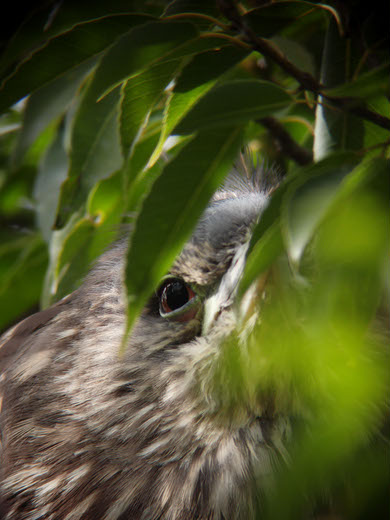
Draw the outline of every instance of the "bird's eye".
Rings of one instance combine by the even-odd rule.
[[[160,316],[171,318],[177,321],[188,321],[195,317],[198,310],[198,299],[195,293],[190,286],[180,279],[170,279],[165,281],[158,292],[159,300]]]

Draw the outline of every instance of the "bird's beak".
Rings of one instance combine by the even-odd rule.
[[[223,311],[231,310],[234,317],[235,325],[242,329],[251,328],[252,322],[255,323],[257,316],[257,307],[256,303],[264,290],[266,275],[261,276],[250,286],[241,299],[239,304],[235,301],[239,284],[245,267],[246,255],[250,243],[244,243],[237,251],[233,259],[230,267],[222,278],[218,287],[214,293],[205,301],[204,310],[203,329],[201,334],[205,335],[208,333]]]

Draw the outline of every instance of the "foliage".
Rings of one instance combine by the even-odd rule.
[[[292,440],[289,468],[278,477],[268,508],[269,518],[299,518],[311,503],[327,503],[327,493],[343,518],[380,518],[383,513],[382,494],[387,473],[384,455],[388,442],[376,435],[387,415],[388,372],[384,322],[388,316],[388,230],[386,224],[389,189],[389,115],[388,31],[380,11],[367,12],[366,4],[358,1],[321,3],[297,0],[272,2],[188,1],[112,2],[77,3],[69,0],[56,7],[41,8],[32,13],[4,47],[1,60],[0,125],[0,329],[38,305],[46,306],[76,288],[92,261],[117,237],[123,224],[132,224],[126,272],[130,326],[188,237],[212,193],[223,180],[244,143],[265,164],[278,169],[283,180],[254,233],[240,290],[243,295],[256,277],[267,276],[268,294],[262,322],[255,327],[245,356],[229,346],[222,381],[224,402],[240,399],[242,404],[274,390],[276,410],[294,415],[301,426]]]

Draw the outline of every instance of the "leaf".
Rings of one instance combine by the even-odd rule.
[[[4,329],[13,320],[20,317],[22,313],[29,311],[32,307],[37,305],[39,301],[41,286],[47,264],[47,252],[46,245],[38,234],[16,237],[18,238],[6,242],[2,242],[0,246],[0,330]]]
[[[345,97],[355,97],[361,100],[367,101],[374,97],[385,95],[389,92],[390,87],[389,70],[389,63],[385,63],[363,74],[353,81],[349,81],[339,86],[337,86],[326,91],[327,95]]]
[[[284,182],[272,195],[265,209],[253,230],[250,245],[247,253],[247,257],[244,272],[239,287],[239,295],[241,298],[249,288],[252,283],[268,268],[283,251],[283,238],[280,221],[281,217],[282,205],[289,186],[289,182]]]
[[[275,36],[271,40],[276,46],[281,53],[291,62],[303,72],[305,72],[315,76],[316,72],[316,66],[313,54],[307,49],[302,45],[295,41],[291,39],[280,36]]]
[[[197,101],[211,89],[221,75],[245,58],[248,54],[248,51],[231,45],[226,45],[217,49],[213,49],[198,54],[184,67],[179,76],[165,108],[165,113],[163,123],[163,127],[158,144],[150,160],[151,166],[155,162],[160,155],[167,137],[171,134],[175,127],[184,117]],[[211,39],[211,43],[215,46],[220,41]]]
[[[36,206],[37,222],[40,230],[46,242],[49,242],[56,216],[58,200],[61,184],[66,178],[68,167],[68,159],[63,144],[63,132],[60,131],[50,147],[47,151],[39,167],[34,186],[34,198],[36,202]]]
[[[179,124],[176,128],[176,132],[180,134],[192,133],[197,130],[207,128],[214,128],[242,123],[269,115],[288,106],[291,101],[290,96],[281,88],[269,82],[254,80],[234,80],[215,87],[202,98],[198,102]]]
[[[120,17],[125,14],[134,14],[132,7],[126,0],[117,0],[109,3],[105,0],[94,0],[94,2],[85,2],[81,3],[76,0],[68,0],[59,5],[45,7],[41,5],[28,16],[7,44],[1,59],[1,74],[16,63],[23,61],[24,57],[42,47],[50,40],[70,31],[79,25],[83,25],[100,19],[109,18],[120,23]]]
[[[42,293],[42,306],[46,307],[63,296],[76,289],[90,268],[93,261],[117,238],[124,208],[123,172],[118,170],[108,178],[99,181],[90,192],[86,204],[86,212],[75,211],[63,229],[53,231],[50,242],[50,264],[46,274],[45,284]]]
[[[114,90],[99,103],[96,103],[96,92],[91,83],[87,89],[76,114],[71,137],[70,162],[70,167],[67,179],[62,185],[58,215],[56,223],[57,228],[62,227],[67,221],[72,211],[81,207],[85,202],[91,188],[99,181],[110,176],[113,172],[121,167],[123,161],[121,152],[118,125],[118,106],[120,98],[119,89]]]
[[[283,231],[288,253],[293,264],[298,264],[301,257],[315,230],[338,195],[347,174],[351,172],[357,161],[356,157],[350,154],[340,154],[331,157],[305,169],[295,183],[292,184],[286,197],[283,212]]]
[[[95,63],[95,59],[92,59],[69,71],[62,76],[49,83],[43,87],[37,90],[29,97],[23,116],[23,125],[15,148],[13,154],[12,161],[14,166],[19,165],[26,151],[44,129],[49,125],[51,121],[59,117],[68,107],[76,93],[82,81]]]
[[[268,38],[280,33],[284,29],[298,20],[307,15],[312,13],[313,9],[313,4],[309,2],[299,1],[279,1],[281,2],[267,4],[258,8],[249,11],[242,17],[246,21],[259,37]]]
[[[145,70],[135,77],[127,81],[122,90],[121,99],[121,111],[120,128],[122,151],[125,158],[134,142],[146,122],[151,110],[159,98],[163,93],[165,88],[172,79],[176,70],[179,66],[179,62],[175,61],[160,63]]]
[[[113,43],[118,36],[127,31],[133,26],[151,19],[147,16],[134,14],[109,17],[77,26],[71,30],[49,40],[41,47],[31,53],[22,61],[11,75],[5,78],[0,88],[0,112],[20,99],[29,94],[101,52]]]
[[[314,142],[314,159],[317,161],[324,158],[331,153],[336,151],[351,150],[359,150],[363,147],[364,131],[364,126],[362,120],[348,113],[335,109],[329,101],[320,96],[317,103]],[[327,32],[323,54],[321,72],[321,81],[327,89],[343,84],[347,79],[350,58],[346,39],[340,37],[336,23],[332,18]],[[334,59],[335,55],[339,58]]]
[[[241,128],[224,128],[217,131],[205,131],[200,133],[182,149],[176,157],[166,166],[161,175],[155,182],[145,201],[135,224],[135,229],[131,236],[126,269],[126,280],[129,308],[127,332],[130,329],[149,296],[171,265],[185,243],[208,201],[230,168],[233,160],[237,153],[241,142]]]
[[[108,178],[102,180],[98,182],[90,193],[87,202],[87,211],[91,219],[100,226],[109,224],[115,231],[115,224],[119,224],[121,219],[124,206],[123,185],[124,185],[123,172],[118,170]]]
[[[184,44],[198,35],[198,31],[193,24],[186,22],[175,22],[153,21],[135,28],[120,38],[109,50],[103,58],[96,72],[93,87],[99,98],[104,96],[124,80],[132,77],[149,67],[168,60],[181,58],[187,51],[182,54],[181,48],[188,49]]]
[[[77,288],[78,283],[87,270],[93,258],[89,253],[90,245],[94,230],[94,225],[92,220],[88,218],[80,218],[80,214],[74,213],[68,223],[63,229],[53,232],[50,243],[50,261],[46,276],[41,298],[41,305],[44,309],[54,302]]]

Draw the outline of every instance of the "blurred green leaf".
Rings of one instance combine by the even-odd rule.
[[[329,100],[319,96],[317,105],[314,142],[314,157],[317,161],[323,159],[332,152],[347,150],[360,150],[363,144],[364,132],[363,121],[349,113],[341,111],[333,106]],[[321,73],[321,83],[327,88],[332,88],[341,85],[349,80],[349,73],[351,65],[351,50],[346,39],[340,36],[336,22],[331,20],[327,31],[323,54]]]
[[[251,284],[259,278],[283,251],[283,238],[280,220],[281,221],[282,206],[290,183],[284,182],[277,189],[269,201],[258,222],[254,227],[249,248],[247,254],[246,262],[242,278],[239,287],[239,296],[242,297],[244,293],[248,290]]]
[[[288,38],[280,36],[274,36],[271,41],[272,41],[288,60],[295,64],[301,71],[306,72],[314,76],[316,75],[316,65],[314,61],[313,56],[310,50],[311,49],[307,49],[302,45]]]
[[[355,97],[362,100],[367,101],[374,97],[385,95],[389,92],[390,88],[389,67],[389,63],[385,63],[363,74],[356,79],[347,82],[326,91],[329,96],[351,97]]]
[[[34,92],[28,99],[27,103],[23,116],[23,125],[14,150],[12,156],[13,165],[19,165],[26,151],[45,128],[55,119],[62,115],[72,101],[81,83],[96,61],[92,59],[69,71],[63,75]]]
[[[64,228],[52,232],[50,243],[50,263],[46,273],[46,277],[41,299],[41,305],[45,307],[74,290],[79,284],[90,268],[91,264],[117,236],[124,209],[123,172],[119,170],[107,178],[99,181],[90,192],[86,204],[86,212],[74,212]]]
[[[86,91],[82,99],[74,120],[71,138],[70,165],[68,176],[62,187],[56,227],[62,227],[73,211],[81,207],[85,202],[91,188],[100,180],[108,177],[116,170],[121,167],[123,161],[121,151],[118,124],[118,109],[120,98],[120,93],[118,89],[114,90],[100,102],[96,104],[96,94],[92,83]]]
[[[63,132],[59,131],[56,138],[50,146],[42,160],[35,180],[34,191],[34,198],[36,202],[36,214],[38,226],[45,240],[49,243],[56,215],[61,184],[65,180],[68,169],[68,158],[65,151],[63,141]],[[48,193],[50,193],[50,197],[47,197]]]
[[[44,308],[53,303],[53,301],[59,299],[75,289],[88,268],[93,257],[90,253],[90,249],[94,228],[93,221],[88,218],[81,218],[75,213],[73,217],[63,229],[53,232],[50,247],[50,260],[49,267],[46,273],[45,283],[41,298],[41,306]]]
[[[18,236],[14,239],[2,242],[0,246],[0,330],[2,330],[14,320],[20,317],[22,313],[29,311],[38,304],[44,275],[47,264],[47,251],[45,245],[39,236],[35,235]]]
[[[324,160],[305,169],[297,180],[291,186],[283,210],[284,214],[282,224],[288,253],[293,264],[297,265],[304,251],[319,223],[338,194],[345,176],[351,172],[357,161],[355,156],[347,154],[340,154]]]

